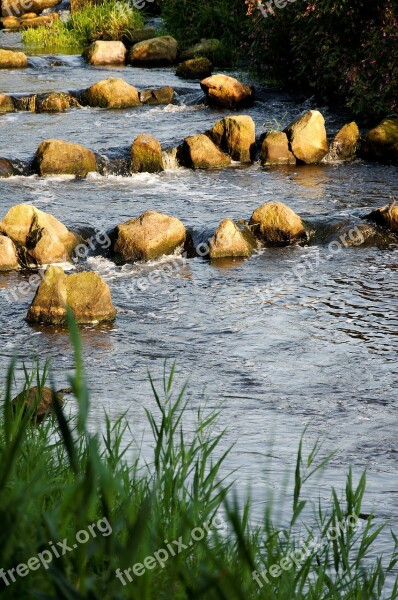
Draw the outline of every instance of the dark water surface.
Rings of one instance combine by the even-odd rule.
[[[249,218],[254,208],[267,201],[282,200],[322,233],[311,246],[263,250],[247,261],[213,265],[204,260],[173,257],[150,264],[118,267],[102,256],[91,256],[85,266],[98,272],[109,283],[118,315],[114,325],[84,329],[85,360],[92,401],[91,426],[102,427],[104,408],[114,418],[128,410],[129,420],[138,440],[147,429],[144,408],[153,405],[148,385],[147,368],[159,382],[165,359],[176,360],[180,385],[188,377],[191,408],[221,406],[220,427],[229,427],[224,444],[236,443],[227,467],[239,467],[239,488],[245,491],[251,481],[255,505],[262,509],[270,489],[276,494],[282,489],[285,473],[292,470],[299,437],[306,425],[308,446],[319,436],[326,451],[338,451],[319,486],[308,488],[308,493],[328,499],[331,484],[341,488],[350,463],[357,479],[364,468],[368,469],[368,489],[363,509],[396,523],[398,512],[397,452],[398,246],[394,244],[366,245],[332,251],[328,245],[346,227],[356,227],[362,215],[384,204],[397,190],[398,167],[356,162],[351,164],[264,169],[259,166],[235,167],[217,172],[195,172],[173,168],[159,175],[89,176],[84,182],[65,178],[16,177],[0,181],[0,219],[12,205],[27,202],[51,213],[71,228],[87,226],[106,230],[151,208],[180,218],[199,237],[213,230],[223,217]],[[86,67],[79,57],[56,57],[63,65],[51,67],[54,57],[33,57],[31,69],[0,73],[1,93],[27,93],[79,89],[108,76],[119,76],[140,88],[172,84],[180,90],[177,105],[116,111],[84,109],[56,115],[21,113],[0,116],[0,156],[29,161],[42,139],[58,138],[81,143],[105,156],[116,156],[126,150],[139,132],[153,133],[166,147],[175,145],[188,134],[205,131],[225,112],[190,104],[200,95],[199,84],[179,81],[171,69],[98,69]],[[0,351],[2,380],[13,353],[30,362],[32,356],[53,357],[53,371],[57,386],[64,387],[72,362],[67,336],[61,331],[31,327],[23,320],[35,290],[18,302],[8,302],[5,293],[23,280],[24,274],[0,274]],[[311,104],[297,105],[285,97],[269,93],[247,112],[259,127],[274,119],[290,120]],[[343,124],[339,118],[323,110],[330,134]],[[388,530],[384,532],[379,549],[390,549]],[[150,272],[159,276],[155,283],[147,283]]]

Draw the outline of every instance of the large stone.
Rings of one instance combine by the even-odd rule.
[[[16,269],[19,267],[17,252],[14,244],[10,238],[4,235],[0,235],[0,271],[6,271]]]
[[[141,42],[145,40],[152,39],[156,36],[156,32],[155,28],[146,28],[142,29],[136,29],[125,31],[122,36],[122,40],[127,46],[131,46],[137,43]]]
[[[94,153],[81,145],[60,140],[46,140],[40,144],[34,159],[34,164],[38,174],[42,176],[66,174],[84,177],[90,172],[95,172],[97,169],[96,159]]]
[[[126,58],[127,50],[124,44],[119,41],[95,41],[83,52],[83,56],[88,63],[92,65],[113,65],[124,64]]]
[[[13,112],[15,111],[15,107],[13,101],[11,97],[4,94],[0,94],[0,113],[4,113]]]
[[[398,118],[386,118],[379,125],[371,130],[364,136],[361,148],[361,156],[370,160],[377,160],[383,162],[398,162]]]
[[[0,178],[9,177],[10,177],[17,174],[17,172],[15,168],[12,163],[8,159],[2,158],[0,158]]]
[[[214,62],[218,58],[221,48],[221,42],[217,39],[202,39],[201,41],[194,45],[188,48],[180,53],[179,58],[183,61],[194,59],[200,57],[204,57],[209,59]]]
[[[345,161],[354,159],[356,154],[360,134],[358,126],[355,122],[351,122],[351,123],[344,125],[338,132],[334,138],[330,146],[328,155],[326,156],[325,160],[334,161]]]
[[[56,6],[60,0],[3,0],[1,2],[2,13],[3,17],[20,17],[27,13],[31,13],[40,14],[44,10]]]
[[[136,173],[143,172],[156,173],[164,170],[161,145],[157,139],[153,136],[148,134],[141,134],[137,136],[132,145],[131,152],[131,172]]]
[[[163,36],[154,38],[137,43],[131,48],[128,59],[131,64],[163,65],[168,64],[172,64],[176,61],[178,46],[177,42],[172,36]]]
[[[229,154],[233,160],[244,162],[251,162],[254,156],[255,148],[255,124],[250,116],[242,115],[244,116],[227,117],[217,122],[209,133],[211,138],[221,149]]]
[[[306,233],[302,219],[287,206],[280,202],[271,202],[263,205],[254,211],[249,224],[252,228],[254,234],[262,241],[266,243],[278,245],[288,244],[300,240],[306,239]]]
[[[284,130],[289,140],[291,151],[298,160],[307,164],[320,163],[328,151],[328,144],[324,118],[319,111],[310,110],[303,115],[299,117]]]
[[[64,401],[62,394],[58,392],[53,392],[50,388],[46,387],[39,388],[38,385],[25,390],[16,396],[12,401],[12,403],[14,410],[18,410],[23,406],[25,410],[32,410],[32,417],[39,423],[43,421],[50,413],[54,408],[54,395],[61,405]]]
[[[224,108],[238,108],[244,106],[250,106],[254,101],[254,91],[253,87],[240,83],[237,79],[221,74],[211,76],[203,80],[200,85],[206,96],[208,104]]]
[[[83,272],[67,276],[61,267],[49,266],[46,271],[28,311],[27,318],[28,322],[33,323],[60,325],[64,324],[66,320],[66,310],[69,306],[77,322],[82,324],[87,323],[94,323],[113,320],[117,314],[112,302],[109,286],[96,272]]]
[[[220,223],[210,241],[209,250],[209,255],[211,259],[215,259],[229,257],[249,257],[257,245],[254,237],[249,228],[245,226],[240,226],[231,219],[227,218]]]
[[[294,164],[296,164],[296,160],[291,151],[290,153],[288,139],[286,133],[278,131],[270,131],[263,140],[261,148],[261,154],[260,158],[263,165]]]
[[[82,108],[76,98],[66,93],[59,93],[53,92],[48,94],[43,97],[37,97],[36,102],[36,111],[40,113],[45,112],[63,112],[71,108]]]
[[[231,161],[230,157],[221,151],[213,142],[209,137],[203,134],[199,134],[193,136],[187,137],[178,148],[177,153],[177,161],[183,166],[195,169],[205,169],[225,167],[230,165]]]
[[[212,72],[212,62],[207,58],[203,57],[193,58],[194,59],[187,60],[179,64],[176,71],[176,76],[186,79],[202,79],[210,76]]]
[[[114,246],[114,252],[124,261],[146,261],[153,260],[162,256],[172,254],[180,247],[183,246],[186,240],[186,229],[182,222],[177,219],[155,211],[147,211],[140,216],[129,220],[116,228],[116,242]]]
[[[114,109],[134,107],[140,105],[138,91],[135,87],[130,85],[121,78],[109,78],[98,82],[94,84],[84,92],[82,97],[84,102],[93,107],[109,108]]]
[[[166,104],[164,105],[172,104],[174,100],[174,89],[168,85],[164,87],[155,89],[145,89],[140,92],[139,96],[141,103],[148,105],[159,105]]]
[[[16,243],[22,246],[27,250],[34,260],[41,264],[61,262],[65,262],[69,260],[73,250],[81,240],[52,215],[44,212],[31,205],[21,204],[11,208],[0,223],[0,231],[4,233]]]
[[[398,206],[396,206],[394,201],[391,205],[387,205],[373,211],[369,214],[366,218],[387,229],[394,233],[398,233]]]
[[[21,52],[17,52],[9,50],[0,49],[0,68],[8,68],[13,69],[20,68],[24,68],[28,66],[28,60],[26,55]]]

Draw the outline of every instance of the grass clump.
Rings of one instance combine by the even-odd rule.
[[[57,21],[49,27],[23,30],[22,39],[26,46],[37,47],[48,50],[73,50],[79,52],[95,40],[106,40],[121,41],[131,30],[143,28],[143,18],[140,12],[127,2],[122,2],[118,0],[106,0],[100,4],[85,4],[72,13],[68,21]]]
[[[342,497],[332,490],[330,502],[318,504],[310,523],[303,513],[307,505],[302,493],[306,482],[326,464],[327,459],[320,460],[318,444],[305,458],[301,443],[298,451],[290,515],[285,524],[278,522],[272,504],[268,503],[263,519],[254,525],[250,498],[239,504],[228,482],[221,477],[221,468],[228,451],[222,450],[223,432],[215,433],[216,413],[197,415],[196,425],[187,433],[184,423],[187,407],[183,391],[173,396],[174,368],[163,380],[162,398],[151,381],[157,412],[146,414],[153,434],[153,454],[150,460],[133,456],[128,414],[113,423],[105,416],[103,434],[90,434],[87,427],[89,395],[84,376],[79,334],[69,315],[71,336],[75,350],[76,371],[70,382],[78,407],[78,415],[72,419],[67,417],[55,396],[55,414],[41,425],[32,426],[33,409],[11,406],[14,361],[9,369],[0,424],[0,592],[3,598],[46,598],[88,600],[183,600],[194,599],[213,600],[272,599],[285,600],[396,599],[398,594],[398,585],[391,573],[398,559],[396,546],[389,559],[375,558],[373,545],[383,527],[375,525],[371,516],[358,527],[365,487],[365,475],[354,485],[352,474],[348,475],[345,493]],[[310,550],[288,568],[280,568],[278,576],[270,574],[289,555],[302,549],[304,542]],[[46,568],[38,558],[39,565],[28,560],[41,556],[49,560]],[[25,574],[19,577],[16,566],[29,564],[38,568],[18,569]],[[333,541],[329,535],[332,525],[341,533]],[[45,375],[36,377],[38,388],[45,383]],[[26,390],[32,385],[33,377],[26,374]],[[8,573],[13,569],[14,583]],[[355,527],[347,522],[353,518]]]

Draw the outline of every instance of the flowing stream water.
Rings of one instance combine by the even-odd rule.
[[[363,215],[387,202],[397,191],[398,167],[356,161],[346,164],[268,168],[235,165],[222,171],[198,172],[172,167],[159,175],[92,175],[84,180],[56,177],[19,176],[0,180],[1,218],[11,206],[25,202],[51,213],[71,229],[109,230],[116,225],[151,208],[179,218],[192,230],[194,239],[205,239],[223,218],[249,219],[253,210],[266,201],[283,200],[318,232],[311,245],[261,250],[249,260],[211,264],[203,258],[172,257],[147,264],[118,266],[100,254],[92,253],[83,267],[95,270],[109,283],[118,315],[114,324],[82,329],[87,376],[91,392],[90,424],[94,429],[103,426],[104,408],[113,419],[126,412],[137,441],[149,439],[144,407],[154,408],[146,370],[160,383],[165,360],[176,361],[179,385],[189,378],[188,397],[192,412],[200,406],[220,407],[220,428],[228,427],[224,445],[235,444],[225,468],[240,468],[236,475],[241,492],[251,486],[255,505],[260,514],[271,490],[277,496],[285,486],[285,474],[292,471],[300,435],[306,426],[306,448],[319,437],[325,446],[323,452],[336,451],[336,455],[321,481],[308,487],[307,497],[329,499],[332,484],[341,489],[350,464],[357,481],[364,468],[368,470],[368,488],[363,511],[375,511],[377,520],[390,519],[393,527],[398,516],[397,375],[398,328],[397,305],[398,246],[392,239],[350,247],[329,246],[342,232],[359,224]],[[119,76],[139,88],[172,85],[177,91],[177,104],[120,110],[82,109],[59,114],[12,113],[0,116],[0,156],[29,162],[42,139],[55,138],[79,143],[109,158],[125,157],[134,138],[141,132],[154,134],[165,148],[177,145],[187,135],[205,131],[229,111],[213,110],[198,102],[201,95],[198,83],[179,80],[172,69],[96,68],[87,66],[79,56],[33,56],[26,70],[0,72],[1,93],[21,94],[82,89],[105,77]],[[63,330],[29,326],[24,319],[35,289],[13,302],[7,293],[29,277],[28,273],[0,273],[0,333],[1,379],[14,352],[29,365],[33,357],[52,358],[52,373],[57,387],[65,387],[73,362],[67,335]],[[283,119],[286,124],[306,108],[316,108],[310,103],[298,104],[286,95],[264,90],[252,108],[243,111],[255,120],[258,134],[265,122]],[[343,124],[342,118],[321,108],[331,135]],[[1,33],[1,47],[19,47],[18,35]],[[377,548],[387,552],[391,546],[386,529]],[[148,274],[157,273],[158,280],[148,284]],[[16,372],[22,381],[22,363]]]

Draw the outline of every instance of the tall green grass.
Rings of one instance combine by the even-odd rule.
[[[69,316],[76,368],[70,382],[77,405],[77,415],[69,418],[54,394],[54,414],[41,425],[33,423],[34,408],[27,411],[22,404],[16,408],[12,405],[15,360],[10,366],[2,400],[3,408],[0,426],[0,565],[6,572],[64,539],[72,546],[77,532],[102,519],[112,526],[107,535],[97,535],[51,562],[48,569],[38,568],[8,587],[0,581],[1,598],[84,599],[180,600],[317,599],[329,600],[397,598],[398,586],[392,573],[398,556],[395,539],[390,556],[373,558],[374,545],[383,527],[375,525],[371,515],[360,529],[347,528],[334,542],[328,539],[329,527],[347,521],[348,515],[360,515],[365,491],[365,474],[354,486],[352,474],[348,474],[345,494],[341,497],[332,489],[329,503],[314,502],[314,514],[310,519],[304,494],[307,481],[326,466],[327,459],[321,459],[318,444],[305,457],[302,442],[297,454],[291,512],[288,525],[278,522],[272,503],[268,503],[262,521],[255,524],[249,497],[243,504],[237,500],[229,477],[224,480],[222,467],[229,450],[223,448],[224,433],[215,433],[218,413],[203,414],[198,411],[195,430],[187,434],[184,423],[187,406],[183,389],[174,396],[174,368],[163,379],[162,393],[151,383],[157,409],[155,414],[147,410],[147,417],[153,436],[153,452],[151,461],[134,454],[132,444],[134,425],[127,414],[114,423],[104,414],[104,433],[92,434],[87,427],[89,400],[77,327]],[[117,570],[125,571],[181,537],[187,548],[166,560],[163,567],[148,568],[125,586],[116,576]],[[282,571],[279,577],[268,576],[269,583],[262,579],[263,588],[253,580],[252,571],[268,571],[294,550],[301,548],[299,533],[308,541],[317,536],[322,544],[291,569]],[[33,376],[26,372],[26,390],[34,384],[42,387],[50,375],[37,369]],[[189,545],[194,529],[210,521],[226,527],[212,527],[203,538]],[[390,583],[389,591],[384,592],[387,576]]]

